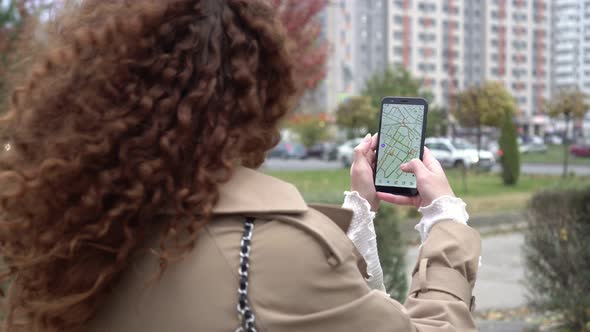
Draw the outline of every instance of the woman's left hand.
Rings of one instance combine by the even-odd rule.
[[[351,176],[351,190],[358,192],[360,196],[367,200],[369,202],[372,211],[377,211],[380,200],[377,196],[377,193],[374,184],[373,174],[375,159],[375,150],[377,146],[378,140],[377,134],[373,135],[367,134],[363,141],[354,149],[353,161],[350,172]]]

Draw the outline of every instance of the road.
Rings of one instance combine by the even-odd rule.
[[[329,162],[315,159],[305,160],[292,160],[270,159],[262,166],[268,170],[300,171],[309,170],[316,170],[337,169],[342,168],[341,163],[334,161]],[[525,174],[535,174],[558,175],[562,174],[562,165],[558,164],[522,164],[522,172]],[[586,165],[570,165],[569,168],[571,172],[581,176],[590,176],[590,166]],[[494,170],[499,172],[500,168],[497,165]]]

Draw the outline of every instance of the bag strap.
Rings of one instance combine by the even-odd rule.
[[[240,250],[239,278],[238,299],[237,309],[240,322],[240,327],[236,328],[236,332],[257,332],[255,325],[255,316],[250,307],[248,296],[248,286],[250,261],[251,243],[254,224],[254,218],[250,217],[246,217],[244,221],[244,229],[241,241]]]

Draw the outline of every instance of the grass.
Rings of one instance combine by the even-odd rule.
[[[502,212],[508,212],[522,210],[534,192],[562,186],[575,186],[590,185],[590,177],[571,177],[564,180],[556,176],[522,175],[517,186],[504,186],[499,175],[490,173],[468,173],[467,178],[467,187],[464,186],[461,172],[454,170],[448,170],[447,175],[456,195],[465,200],[468,205],[468,209],[471,214],[484,214]],[[276,171],[267,173],[296,185],[306,200],[310,202],[337,204],[341,204],[343,197],[342,193],[350,188],[350,178],[348,169],[340,170],[302,171]],[[407,213],[411,214],[411,209],[406,209]]]
[[[563,146],[550,145],[546,152],[542,153],[536,152],[524,154],[521,155],[521,163],[553,163],[562,164],[564,156],[564,150]],[[573,165],[590,165],[590,158],[586,157],[577,157],[570,155],[569,158],[569,163]]]

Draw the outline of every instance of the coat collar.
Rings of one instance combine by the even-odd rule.
[[[238,166],[229,181],[219,186],[219,201],[213,210],[213,214],[276,213],[299,214],[308,211],[308,207],[298,190],[291,184],[246,167]]]
[[[217,205],[213,208],[213,213],[218,215],[227,214],[303,214],[311,208],[320,212],[331,220],[346,234],[351,222],[353,214],[351,210],[329,205],[317,204],[308,206],[294,185],[245,167],[238,165],[229,181],[219,186],[219,199]],[[357,259],[357,265],[363,276],[367,279],[367,264],[354,245],[353,252]]]

